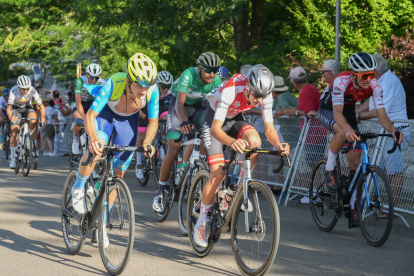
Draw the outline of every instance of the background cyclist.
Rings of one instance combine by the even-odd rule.
[[[3,88],[1,92],[0,103],[0,142],[5,142],[4,133],[4,127],[6,120],[8,120],[7,114],[6,112],[8,104],[8,100],[10,92],[10,89],[8,88]]]

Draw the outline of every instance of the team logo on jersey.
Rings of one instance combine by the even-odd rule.
[[[235,78],[234,79],[235,84],[236,82],[240,82],[246,80],[246,76],[245,78],[244,75],[241,74]]]
[[[234,105],[237,107],[241,106],[240,105],[240,103],[241,102],[238,101],[234,102]]]
[[[183,87],[184,86],[188,86],[189,84],[189,77],[188,76],[184,76],[184,78],[182,82]]]
[[[94,101],[93,106],[95,106],[96,108],[97,104],[96,101],[95,103]]]
[[[99,101],[101,101],[101,97],[100,96],[96,96],[96,99]]]

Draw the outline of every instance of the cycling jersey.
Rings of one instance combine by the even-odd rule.
[[[83,85],[90,93],[94,98],[91,109],[98,113],[107,105],[116,114],[124,116],[130,116],[133,114],[127,114],[123,114],[116,110],[115,106],[117,105],[121,97],[124,93],[126,85],[126,80],[127,76],[126,73],[116,73],[108,79],[108,80],[102,87],[95,85]],[[147,93],[147,97],[143,100],[141,105],[141,109],[148,105],[149,112],[148,116],[150,119],[154,119],[158,118],[159,108],[159,94],[158,89],[154,89],[156,85],[152,85],[149,89]],[[137,113],[138,109],[137,111],[133,113]]]
[[[82,86],[85,84],[89,84],[89,80],[88,80],[87,76],[81,76],[76,80],[75,87],[75,95],[81,95],[82,101],[86,102],[88,101],[92,101],[94,98],[85,87]],[[94,85],[102,86],[104,85],[106,81],[103,79],[99,78],[96,84]]]
[[[2,110],[6,110],[8,105],[8,103],[5,99],[4,96],[1,96],[0,99],[0,107]]]
[[[235,74],[228,82],[219,89],[211,92],[207,96],[210,106],[215,112],[214,119],[216,119],[224,122],[226,118],[231,119],[244,111],[254,108],[249,102],[245,95],[246,83],[248,83],[247,77],[242,74]],[[273,98],[269,95],[262,100],[262,115],[264,122],[273,122],[273,116],[272,112]]]
[[[179,80],[177,85],[173,85],[172,94],[177,98],[178,93],[182,92],[187,94],[185,104],[192,105],[201,102],[205,96],[215,88],[222,83],[221,79],[216,75],[212,83],[210,84],[204,84],[200,81],[199,76],[198,67],[190,67],[183,72]]]
[[[25,107],[32,106],[32,100],[35,100],[38,104],[39,106],[42,105],[42,101],[38,93],[34,87],[32,85],[26,95],[22,95],[18,86],[16,84],[13,88],[12,86],[10,93],[8,101],[8,105],[10,105],[21,108]]]
[[[353,81],[352,72],[346,71],[338,75],[330,86],[328,92],[324,93],[321,99],[321,104],[320,109],[333,110],[333,106],[338,105],[343,105],[345,110],[354,109],[355,103],[363,100],[368,98],[372,96],[374,101],[375,107],[376,109],[380,108],[384,108],[383,99],[383,91],[380,85],[376,79],[372,79],[368,88],[364,89],[359,89],[354,85]]]

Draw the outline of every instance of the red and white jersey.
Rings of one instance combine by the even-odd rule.
[[[252,109],[253,107],[245,96],[245,86],[248,81],[247,77],[242,74],[235,74],[228,82],[224,83],[211,92],[206,96],[212,109],[215,110],[215,115],[214,119],[216,119],[224,122],[226,118],[231,119],[244,111]],[[273,97],[269,94],[266,98],[262,100],[262,116],[265,122],[273,122],[272,106],[273,102]]]
[[[372,96],[374,101],[375,107],[376,109],[380,108],[384,108],[383,99],[383,90],[379,83],[377,79],[372,79],[368,88],[364,89],[360,89],[355,86],[353,82],[352,72],[346,71],[338,75],[333,82],[329,88],[330,93],[324,93],[323,97],[321,100],[321,109],[327,109],[332,110],[332,107],[336,105],[350,106],[354,106],[356,102],[361,101],[368,98]]]

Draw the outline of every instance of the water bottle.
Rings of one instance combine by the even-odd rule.
[[[100,186],[102,182],[103,181],[100,181],[96,183],[94,188],[94,192],[97,199],[98,198]]]
[[[88,200],[87,201],[87,208],[89,212],[92,210],[92,207],[95,201],[96,197],[95,198],[94,188],[91,186],[90,185],[86,192],[87,196],[90,199]]]
[[[164,148],[162,145],[159,149],[159,157],[161,161],[163,161],[165,157],[165,153]]]
[[[226,199],[225,201],[226,192],[227,194],[227,189],[221,189],[219,192],[219,210],[224,211],[228,209],[228,205]]]
[[[189,163],[190,162],[187,162],[183,163],[178,166],[177,167],[177,171],[175,180],[175,184],[178,185],[180,181],[180,180],[182,177],[184,171]]]
[[[227,206],[228,209],[228,205],[229,206],[233,196],[234,196],[237,186],[237,183],[232,183],[229,185],[229,189],[227,191],[225,198],[225,202]]]

